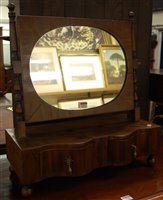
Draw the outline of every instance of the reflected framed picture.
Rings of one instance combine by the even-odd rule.
[[[90,89],[88,90],[99,88],[105,88],[105,82],[103,72],[103,67],[99,56],[98,54],[96,55],[88,55],[80,56],[74,55],[60,56],[61,67],[62,69],[64,81],[65,86],[66,90],[81,90]]]
[[[60,64],[58,58],[57,51],[55,47],[35,47],[32,52],[30,60],[30,76],[34,87],[37,93],[46,93],[62,91],[64,90],[63,84],[61,71],[60,68]]]
[[[126,61],[124,53],[121,47],[117,45],[100,45],[99,47],[99,51],[101,59],[101,61],[105,70],[105,74],[107,82],[107,86],[109,87],[109,84],[121,84],[124,82],[126,74]]]
[[[92,108],[97,107],[103,105],[103,103],[102,98],[92,98],[90,99],[80,99],[76,100],[62,101],[58,102],[58,107],[65,110],[80,110]]]

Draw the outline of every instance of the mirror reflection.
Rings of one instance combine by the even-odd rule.
[[[58,108],[68,110],[79,110],[97,107],[107,103],[115,99],[122,89],[126,75],[126,62],[124,53],[118,41],[110,34],[102,30],[96,28],[84,26],[68,26],[55,29],[43,35],[37,42],[33,49],[30,59],[30,75],[33,86],[40,97],[49,104]]]

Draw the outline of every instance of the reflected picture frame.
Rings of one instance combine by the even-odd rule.
[[[107,86],[108,88],[110,84],[123,84],[126,76],[126,62],[125,55],[122,49],[119,45],[105,45],[101,44],[103,45],[99,45],[99,52],[102,64],[104,69],[104,73],[106,81]]]
[[[81,56],[77,55],[64,55],[60,56],[60,60],[63,76],[66,91],[77,90],[88,90],[101,88],[105,88],[106,86],[104,77],[103,72],[103,67],[99,56],[98,54],[96,55],[85,55]]]
[[[31,55],[30,62],[30,75],[32,82],[33,85],[38,94],[52,93],[57,92],[64,91],[64,88],[62,76],[60,68],[60,64],[58,58],[57,51],[55,47],[35,47]]]
[[[60,101],[58,102],[58,106],[60,109],[69,110],[79,110],[88,109],[96,107],[103,105],[103,102],[101,97],[97,98],[81,99],[74,100],[64,101]]]

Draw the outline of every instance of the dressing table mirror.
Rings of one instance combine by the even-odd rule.
[[[23,195],[30,195],[31,191],[31,185],[47,178],[58,176],[80,176],[85,175],[97,168],[109,166],[122,166],[130,163],[141,156],[147,156],[148,160],[154,161],[154,155],[158,152],[160,130],[159,126],[152,124],[149,127],[147,122],[140,120],[137,113],[136,84],[135,82],[134,33],[132,20],[125,21],[94,19],[28,16],[17,16],[15,24],[15,20],[14,5],[9,5],[11,53],[11,57],[14,74],[13,87],[13,105],[14,129],[6,129],[7,156],[12,168],[11,173],[15,173],[21,183]]]
[[[108,103],[116,98],[120,93],[125,81],[126,69],[126,59],[122,48],[116,39],[110,34],[99,29],[87,26],[63,26],[65,27],[60,27],[46,33],[38,40],[32,51],[30,59],[30,75],[33,86],[37,94],[47,103],[57,108],[67,110],[80,110],[94,108]]]

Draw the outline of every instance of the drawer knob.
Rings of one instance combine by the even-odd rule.
[[[137,156],[137,149],[136,145],[132,145],[131,148],[132,146],[133,157],[136,158]]]
[[[72,175],[72,168],[73,158],[72,160],[71,156],[70,156],[66,158],[66,162],[68,169],[69,174]]]

